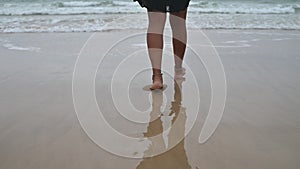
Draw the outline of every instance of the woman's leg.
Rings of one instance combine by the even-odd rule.
[[[163,50],[163,34],[166,18],[166,13],[160,12],[149,12],[148,10],[148,21],[149,21],[147,33],[147,40],[148,52],[150,60],[152,65],[153,71],[153,84],[151,88],[152,89],[158,89],[162,87],[163,85],[162,77],[161,72],[162,52]]]
[[[172,37],[174,58],[175,66],[175,76],[183,76],[185,70],[182,68],[182,64],[186,48],[187,38],[186,21],[187,9],[184,10],[179,12],[174,12],[170,13],[170,15],[169,19],[172,30]]]

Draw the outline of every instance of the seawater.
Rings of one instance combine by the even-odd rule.
[[[91,0],[85,1],[81,0],[0,0],[0,32],[79,32],[84,31],[88,32],[97,31],[104,31],[118,29],[145,29],[147,26],[147,18],[146,9],[139,6],[138,3],[131,0]],[[206,29],[204,28],[219,29],[300,29],[300,0],[191,0],[188,11],[187,26],[191,29]]]

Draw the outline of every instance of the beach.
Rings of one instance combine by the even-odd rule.
[[[152,106],[149,97],[152,92],[143,90],[144,86],[151,84],[151,75],[149,70],[135,76],[129,86],[128,91],[132,104],[138,109],[143,111],[164,105],[166,111],[171,110],[182,126],[189,126],[189,120],[195,113],[199,113],[189,133],[180,127],[175,134],[169,131],[168,139],[169,146],[176,135],[182,135],[183,139],[171,149],[157,156],[144,158],[128,158],[119,156],[101,148],[93,141],[82,127],[75,110],[72,85],[73,74],[76,67],[78,56],[108,55],[99,66],[95,82],[95,94],[99,106],[109,124],[118,131],[132,137],[148,137],[163,129],[165,122],[161,120],[149,122],[142,125],[129,122],[120,116],[111,99],[110,81],[122,60],[122,54],[132,53],[138,48],[145,54],[146,50],[145,29],[130,29],[96,32],[97,43],[88,44],[100,53],[84,53],[83,47],[94,32],[36,33],[0,33],[0,91],[1,95],[0,132],[0,169],[34,169],[43,168],[70,169],[93,169],[97,168],[106,169],[160,168],[235,169],[283,169],[298,169],[300,163],[298,159],[300,152],[300,115],[299,110],[300,90],[299,86],[300,58],[299,54],[300,38],[300,30],[252,29],[188,29],[188,46],[185,63],[195,71],[187,72],[186,81],[182,82],[182,94],[173,86],[172,75],[165,74],[167,88],[163,92],[166,101],[161,101],[162,95],[152,93]],[[195,49],[202,56],[209,55],[205,49],[209,47],[215,49],[224,67],[227,87],[226,102],[223,117],[215,132],[205,144],[198,143],[198,137],[208,112],[211,99],[211,92],[209,78],[204,66],[196,60]],[[195,92],[192,87],[195,80],[200,94],[199,111],[194,111]],[[172,65],[172,57],[163,56],[165,68]],[[135,62],[125,62],[128,72],[133,68],[142,64],[132,64]],[[126,86],[125,80],[116,78],[116,87]],[[167,147],[165,136],[157,146]],[[171,47],[170,39],[166,38],[166,50]],[[210,40],[211,44],[203,40],[203,33]],[[143,61],[148,61],[146,55],[140,55]],[[117,145],[119,140],[109,140]],[[102,138],[110,138],[108,134]]]

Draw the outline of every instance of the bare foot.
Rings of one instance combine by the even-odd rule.
[[[186,69],[182,67],[180,68],[175,68],[177,67],[174,68],[175,72],[174,79],[184,79],[183,75],[184,76],[186,72]]]
[[[162,73],[158,73],[160,74],[153,74],[152,77],[153,83],[151,87],[149,88],[152,90],[158,89],[162,89],[163,87],[163,82]]]

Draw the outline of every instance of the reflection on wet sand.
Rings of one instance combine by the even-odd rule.
[[[161,112],[161,108],[163,101],[163,91],[152,91],[152,110],[150,114],[151,118],[156,117],[159,112],[160,117],[150,122],[144,135],[147,138],[152,141],[152,145],[144,153],[145,157],[159,150],[166,150],[166,152],[156,156],[144,158],[137,167],[137,169],[155,168],[156,169],[190,169],[191,167],[188,161],[184,145],[185,125],[187,116],[186,115],[185,109],[182,105],[182,92],[181,94],[182,84],[183,80],[175,80],[174,83],[174,99],[172,102],[170,111]],[[154,140],[153,137],[159,135],[160,137]]]

